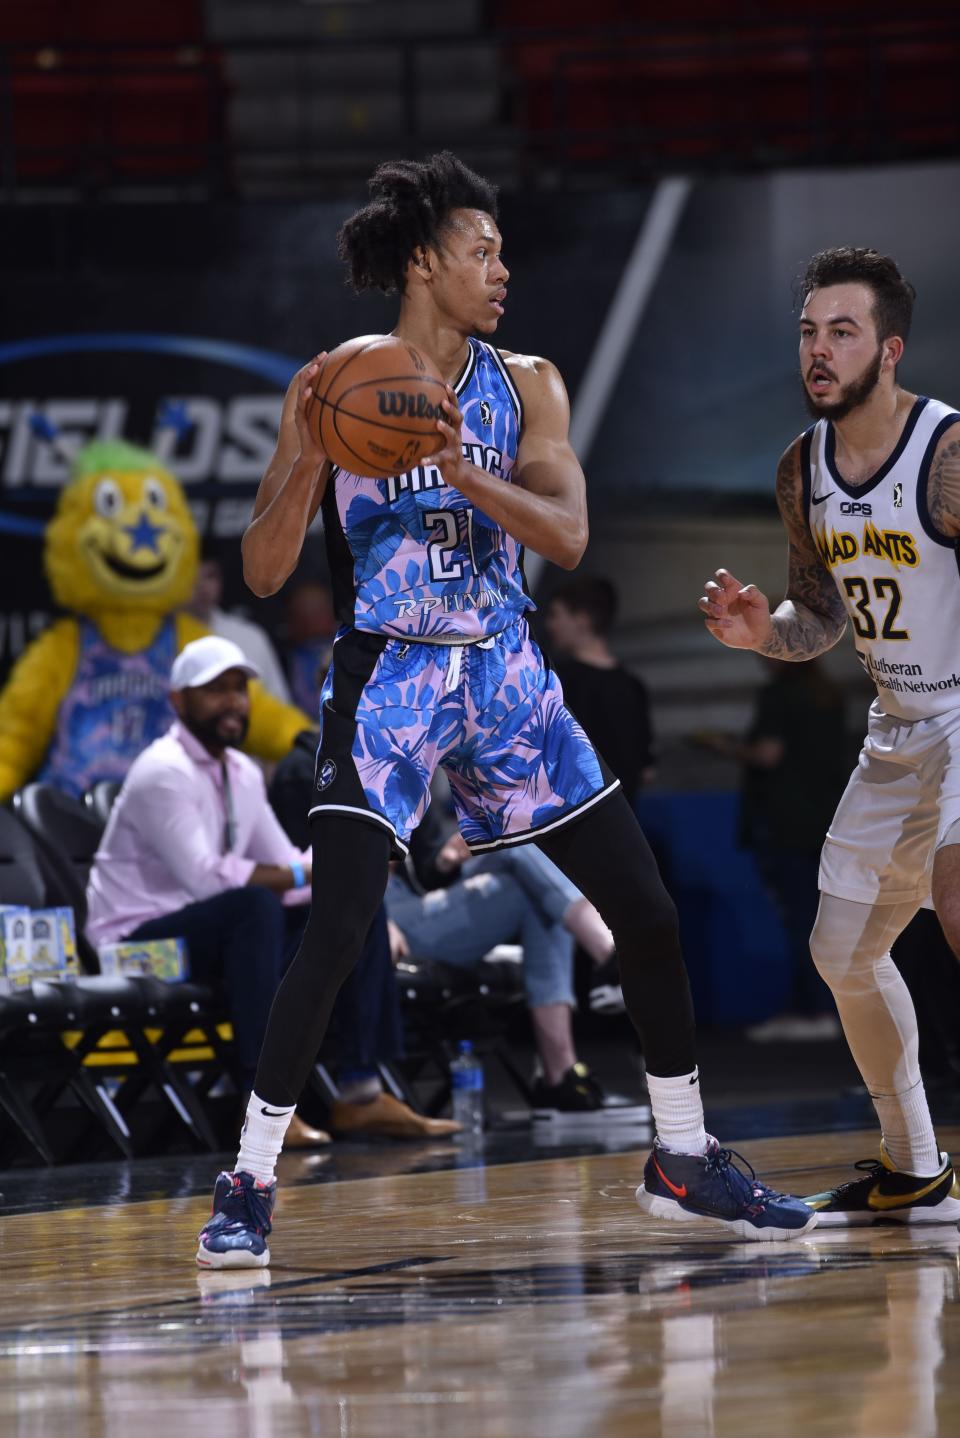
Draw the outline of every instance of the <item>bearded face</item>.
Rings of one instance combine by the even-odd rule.
[[[823,360],[814,360],[806,374],[800,373],[807,410],[814,419],[826,418],[834,422],[841,420],[867,401],[879,383],[883,356],[882,346],[878,344],[875,352],[860,374],[841,383],[838,377]]]

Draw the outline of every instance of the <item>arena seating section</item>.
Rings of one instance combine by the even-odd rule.
[[[956,81],[960,51],[960,22],[945,6],[898,8],[882,4],[845,8],[817,0],[795,9],[741,6],[728,11],[718,32],[716,5],[706,0],[680,0],[650,24],[637,25],[639,7],[624,0],[594,0],[586,22],[581,11],[545,0],[496,0],[491,18],[503,33],[505,61],[514,68],[520,124],[531,133],[530,145],[579,165],[628,157],[635,172],[670,166],[771,166],[829,158],[831,163],[926,153],[955,153],[960,123]]]
[[[119,6],[109,0],[87,0],[79,7],[68,0],[32,0],[32,4],[4,6],[0,20],[0,44],[5,52],[8,83],[7,116],[19,181],[103,184],[122,180],[182,177],[204,173],[215,158],[221,135],[222,91],[219,54],[203,40],[203,0],[170,0],[162,6]]]
[[[68,185],[95,194],[119,186],[169,184],[267,198],[317,193],[317,186],[357,186],[381,154],[448,143],[498,178],[524,182],[533,177],[645,178],[666,171],[883,161],[957,153],[960,117],[955,79],[960,59],[960,16],[945,3],[918,4],[906,13],[886,0],[838,8],[821,0],[793,9],[741,5],[719,19],[711,0],[678,0],[667,13],[623,0],[596,0],[588,9],[549,0],[421,0],[408,17],[384,0],[339,6],[330,0],[172,0],[165,5],[119,7],[108,0],[37,0],[0,8],[0,178],[8,186]]]

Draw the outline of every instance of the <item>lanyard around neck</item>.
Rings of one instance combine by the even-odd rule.
[[[230,853],[235,845],[237,834],[236,816],[227,763],[225,758],[221,762],[222,788],[225,818],[223,841],[223,853]]]

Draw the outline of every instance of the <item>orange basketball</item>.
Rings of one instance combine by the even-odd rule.
[[[340,468],[364,477],[381,478],[402,474],[443,445],[443,438],[436,426],[437,419],[445,417],[440,403],[445,397],[445,384],[429,359],[408,342],[394,336],[374,335],[350,339],[329,354],[314,382],[314,393],[305,412],[313,435],[326,455]]]

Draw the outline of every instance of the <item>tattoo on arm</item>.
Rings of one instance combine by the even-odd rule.
[[[955,425],[948,430],[935,455],[927,483],[927,499],[930,516],[934,527],[946,537],[953,539],[960,535],[960,426]]]
[[[824,608],[815,609],[796,599],[787,597],[772,615],[772,631],[767,641],[758,650],[768,657],[791,661],[802,661],[818,656],[833,647],[841,637],[846,627],[846,613],[832,580],[828,577],[829,585],[834,591],[831,601],[831,613]]]
[[[811,534],[803,505],[803,490],[800,460],[800,443],[799,439],[790,446],[781,459],[777,474],[777,500],[789,540],[788,581],[786,597],[773,614],[771,635],[758,651],[772,658],[795,661],[812,658],[832,648],[841,637],[846,626],[846,611],[834,581],[821,559]]]

